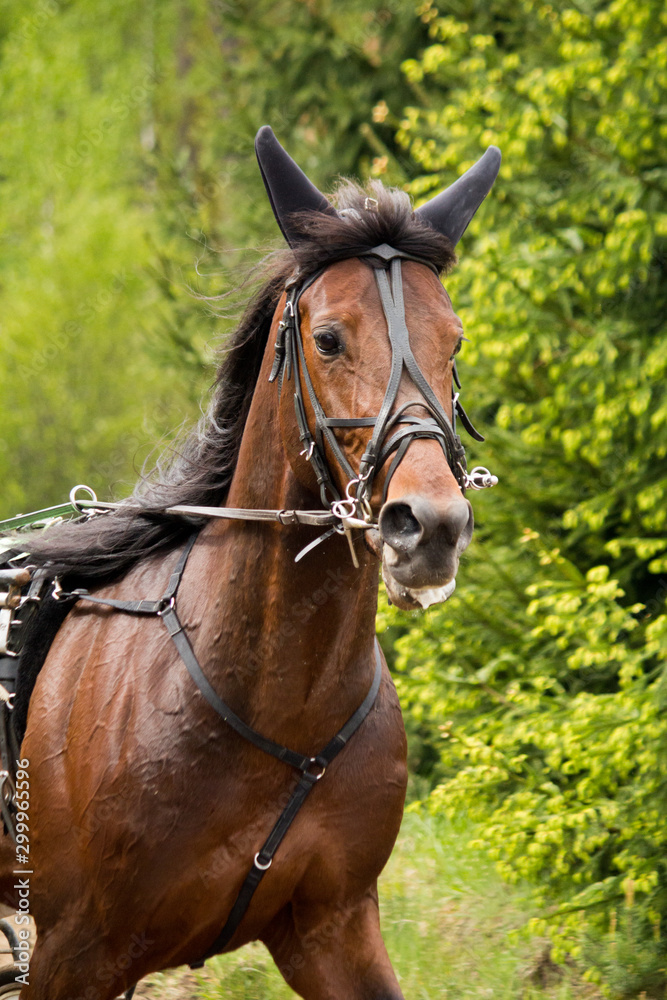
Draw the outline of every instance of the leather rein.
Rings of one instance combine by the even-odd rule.
[[[278,381],[279,392],[294,377],[294,406],[303,454],[310,463],[316,477],[324,510],[278,510],[180,505],[165,508],[166,515],[202,518],[276,522],[285,525],[302,525],[325,528],[324,533],[299,551],[296,562],[334,533],[346,534],[355,568],[359,566],[352,540],[352,531],[378,528],[370,504],[375,477],[391,457],[380,502],[385,502],[390,481],[412,442],[420,437],[437,440],[462,492],[493,487],[499,480],[482,466],[467,473],[465,451],[456,429],[457,414],[468,433],[479,442],[485,439],[474,427],[460,401],[461,384],[454,360],[452,394],[452,418],[447,415],[412,353],[406,320],[403,291],[402,260],[411,260],[438,271],[426,261],[383,244],[358,256],[374,269],[391,347],[391,371],[383,400],[377,417],[328,417],[319,400],[307,366],[300,326],[299,303],[302,295],[327,269],[323,267],[301,282],[296,274],[286,284],[287,299],[274,344],[275,358],[268,381]],[[102,503],[88,486],[78,485],[70,492],[70,503],[0,522],[0,531],[8,531],[42,519],[72,512],[92,516],[115,510],[128,510],[132,502]],[[335,437],[335,428],[370,427],[374,429],[356,472]],[[324,455],[327,444],[348,481],[343,498],[337,488]],[[408,374],[419,396],[394,410],[404,369]],[[314,435],[308,425],[300,372],[315,416]],[[416,406],[428,411],[425,418],[407,412]],[[76,495],[82,489],[87,491],[91,499],[82,499]]]

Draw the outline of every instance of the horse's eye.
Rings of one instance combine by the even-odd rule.
[[[330,331],[322,331],[314,334],[314,338],[317,349],[322,355],[332,355],[338,353],[342,348],[341,342],[336,334]]]
[[[453,360],[460,351],[461,349],[462,344],[462,340],[459,340],[456,345],[451,356],[450,355],[450,360]]]

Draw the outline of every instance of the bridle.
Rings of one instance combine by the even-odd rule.
[[[437,269],[424,260],[382,244],[358,256],[373,268],[386,321],[391,350],[391,371],[380,411],[376,417],[330,417],[326,415],[315,390],[306,360],[301,332],[299,303],[302,295],[327,269],[323,267],[301,282],[295,275],[286,284],[287,297],[275,344],[275,357],[269,381],[278,381],[279,389],[294,376],[294,407],[303,449],[301,453],[310,463],[316,478],[322,502],[342,522],[351,518],[365,527],[375,526],[370,501],[375,479],[388,460],[393,456],[385,478],[381,502],[385,502],[390,481],[412,442],[420,437],[437,440],[462,491],[491,487],[498,481],[485,468],[477,467],[468,475],[464,448],[455,427],[457,413],[466,430],[478,441],[484,440],[471,423],[459,399],[460,382],[455,361],[451,421],[412,354],[406,320],[403,290],[402,260],[410,260],[429,266],[438,277]],[[335,428],[372,427],[373,431],[358,468],[354,470],[335,436]],[[325,457],[325,441],[348,481],[345,496],[341,498]],[[400,384],[405,369],[420,396],[395,408]],[[300,372],[315,416],[314,436],[308,424]],[[340,527],[336,526],[299,553],[298,558]],[[423,417],[407,412],[414,407],[425,409],[429,416]]]

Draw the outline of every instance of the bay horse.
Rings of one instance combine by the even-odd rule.
[[[368,192],[344,182],[333,203],[320,194],[265,126],[258,134],[256,148],[265,186],[289,248],[273,258],[268,275],[227,348],[210,411],[166,469],[114,510],[50,530],[30,547],[29,563],[48,567],[62,593],[75,594],[32,691],[22,750],[30,780],[30,907],[38,933],[23,1000],[111,1000],[149,974],[257,940],[264,942],[291,988],[307,1000],[398,1000],[403,996],[381,938],[376,884],[399,832],[406,788],[406,741],[396,690],[374,643],[379,566],[390,598],[400,608],[420,608],[447,599],[453,589],[460,554],[470,542],[474,516],[464,488],[489,484],[467,474],[455,414],[472,430],[458,399],[455,360],[464,332],[439,277],[455,263],[454,246],[494,182],[501,156],[493,147],[453,185],[414,213],[407,195],[375,183]],[[310,793],[272,856],[262,854],[267,836],[305,779]],[[226,943],[219,937],[250,876],[258,883]],[[228,724],[232,717],[293,754],[281,759]],[[317,756],[361,706],[366,715],[330,755]],[[178,633],[205,676],[199,683],[166,618],[178,611]],[[5,836],[3,893],[13,892],[14,847]],[[160,610],[145,616],[117,606],[140,599]],[[204,504],[234,518],[200,517]],[[321,521],[296,516],[316,506]],[[224,697],[228,720],[211,700]]]

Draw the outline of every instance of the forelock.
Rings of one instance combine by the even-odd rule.
[[[427,223],[415,217],[410,199],[406,192],[395,188],[387,188],[379,181],[370,182],[365,189],[353,181],[345,180],[339,184],[330,200],[337,210],[336,214],[310,211],[295,213],[290,217],[290,228],[298,237],[292,251],[299,273],[306,275],[336,261],[354,257],[384,243],[434,266],[441,273],[448,272],[457,260],[454,248],[450,241]]]

